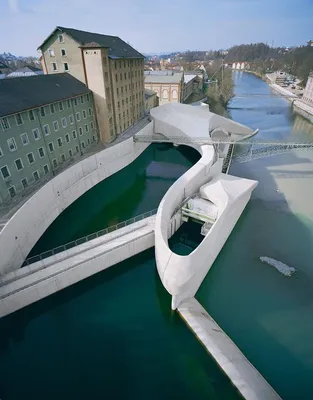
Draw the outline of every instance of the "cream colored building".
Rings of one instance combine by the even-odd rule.
[[[302,99],[310,105],[313,105],[313,72],[311,72],[308,78],[308,79],[303,95]]]
[[[42,53],[43,70],[48,74],[67,72],[83,82],[93,92],[101,142],[111,142],[116,136],[131,126],[144,115],[144,56],[118,37],[87,32],[69,28],[57,27],[45,40],[39,47]]]
[[[183,73],[175,73],[171,71],[167,70],[168,71],[145,71],[145,88],[156,92],[159,99],[160,106],[169,102],[182,102],[183,90],[184,82],[183,77]]]
[[[146,89],[145,90],[145,111],[146,113],[150,112],[151,109],[158,106],[159,104],[159,99],[156,92],[152,90]]]

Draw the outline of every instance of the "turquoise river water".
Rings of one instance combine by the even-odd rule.
[[[240,399],[238,393],[177,314],[170,311],[170,297],[163,288],[156,271],[153,248],[71,287],[0,320],[0,396],[1,400],[16,399],[174,399]],[[276,183],[268,166],[277,168],[279,157],[271,157],[242,164],[233,164],[230,173],[264,180],[264,185],[260,185],[200,288],[197,298],[284,399],[307,399],[313,396],[313,345],[312,341],[313,281],[312,261],[313,255],[313,222],[310,215],[291,212],[285,198],[264,200],[263,192],[276,193]],[[166,145],[151,145],[133,164],[89,191],[64,212],[50,227],[33,249],[32,254],[36,254],[157,207],[167,188],[199,158],[198,153],[184,147],[176,149]],[[255,76],[237,72],[234,76],[237,94],[228,108],[232,118],[251,127],[260,129],[259,138],[286,138],[294,137],[312,140],[312,126],[301,118],[293,115],[287,100],[272,95],[267,84]],[[268,256],[296,267],[297,271],[292,277],[286,277],[273,268],[259,261],[259,256]],[[178,249],[190,246],[194,237],[187,242],[178,231],[171,245]]]

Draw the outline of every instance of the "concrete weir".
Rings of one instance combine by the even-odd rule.
[[[219,365],[245,399],[250,400],[269,400],[280,399],[280,397],[262,376],[246,358],[234,343],[219,326],[195,298],[191,298],[180,304],[178,308],[178,312]]]

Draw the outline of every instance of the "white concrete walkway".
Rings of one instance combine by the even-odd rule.
[[[280,397],[263,377],[245,357],[235,344],[217,324],[195,298],[192,298],[183,302],[178,308],[180,314],[208,351],[214,358],[222,369],[246,400],[263,400],[280,399]]]
[[[110,267],[134,255],[154,246],[154,234],[155,216],[140,221],[66,251],[50,257],[28,266],[1,276],[0,287],[0,318],[67,287],[94,274]]]

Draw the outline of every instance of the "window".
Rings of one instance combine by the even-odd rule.
[[[63,48],[59,51],[61,51],[61,56],[66,56],[66,49]]]
[[[24,168],[23,165],[22,161],[19,157],[19,159],[15,160],[15,164],[17,171],[19,171],[23,169]]]
[[[43,147],[41,147],[38,149],[39,157],[42,158],[46,155],[45,154]]]
[[[53,114],[55,113],[55,109],[54,104],[50,104],[50,113]]]
[[[90,139],[88,137],[87,143],[88,141],[88,145],[90,145]]]
[[[87,102],[91,101],[90,100],[90,97],[89,92],[86,96]]]
[[[81,136],[83,134],[83,130],[82,127],[79,127],[79,135]]]
[[[55,159],[52,160],[53,168],[56,168],[57,166],[57,160]]]
[[[82,141],[82,148],[85,148],[85,143],[86,142]]]
[[[49,167],[47,164],[43,166],[43,170],[45,175],[47,175],[49,172]]]
[[[40,176],[38,171],[34,171],[33,174],[33,178],[34,176],[35,181],[38,181]]]
[[[0,148],[0,157],[4,156],[3,155],[3,153],[1,147]]]
[[[118,82],[118,76],[119,75],[115,74],[115,81]]]
[[[89,128],[87,124],[85,126],[85,131],[86,133],[89,132]]]
[[[80,97],[81,102],[83,105],[84,101],[84,96],[83,95],[81,96]]]
[[[79,122],[81,119],[80,112],[77,112],[76,115],[76,120]]]
[[[34,121],[35,119],[35,115],[33,111],[34,110],[29,110],[28,113],[29,119],[30,121]]]
[[[109,112],[110,110],[111,112],[111,103],[108,103],[107,107]]]
[[[61,119],[62,124],[63,128],[66,128],[67,126],[67,121],[65,117]]]
[[[64,63],[64,71],[69,71],[69,68],[68,63]]]
[[[5,179],[11,176],[10,173],[10,172],[7,166],[3,166],[2,168],[1,166],[1,172],[3,179]]]
[[[21,181],[22,185],[24,189],[27,188],[28,185],[27,178],[23,178]]]
[[[79,153],[79,146],[77,144],[76,149],[76,153]]]
[[[27,133],[24,133],[20,135],[21,139],[22,145],[25,146],[29,144],[29,139]]]
[[[117,95],[119,95],[119,88],[116,88]]]
[[[64,43],[64,39],[63,34],[59,34],[58,37],[59,43]]]
[[[123,94],[123,87],[121,87],[121,94]]]
[[[109,119],[109,123],[111,126],[112,122],[112,118]]]
[[[122,99],[122,105],[124,105],[124,99]]]
[[[61,147],[63,146],[62,138],[60,136],[57,140],[58,142],[58,146]]]
[[[40,109],[40,113],[42,117],[45,117],[45,111],[44,107],[41,107]]]
[[[90,123],[90,124],[92,131],[94,128],[94,124],[92,120]]]
[[[92,138],[93,142],[95,141],[95,137],[94,134]]]
[[[127,92],[127,85],[125,85],[125,92]]]
[[[124,79],[123,78],[122,73],[120,73],[120,80]]]
[[[16,143],[14,138],[11,138],[7,140],[7,143],[10,151],[12,152],[16,150],[17,150],[17,148]]]
[[[39,140],[40,138],[40,133],[38,128],[36,128],[32,130],[33,134],[35,140]]]
[[[120,107],[120,102],[118,100],[118,110]]]
[[[21,125],[23,124],[23,120],[21,114],[19,113],[15,115],[16,123],[19,127]]]
[[[67,107],[70,108],[71,108],[71,102],[69,98],[67,101]]]
[[[10,125],[8,120],[7,117],[4,117],[0,119],[1,120],[1,124],[2,128],[4,131],[10,129]]]
[[[74,98],[74,105],[77,106],[78,105],[77,100],[77,98]]]
[[[47,124],[43,126],[44,133],[47,137],[50,133],[50,128],[48,124]]]
[[[74,117],[75,116],[71,115],[70,114],[69,119],[71,125],[74,124]]]
[[[35,160],[33,154],[34,153],[31,153],[27,154],[27,156],[29,164],[33,164]]]
[[[11,186],[8,190],[9,193],[12,198],[16,195],[16,191],[14,186]]]
[[[104,76],[105,74],[105,80],[108,80],[108,72],[105,72]]]
[[[61,161],[64,162],[65,162],[65,156],[63,153],[61,156]]]
[[[128,104],[128,98],[126,98],[126,104]]]
[[[107,88],[105,89],[106,95],[107,98],[110,97],[110,88]]]
[[[53,123],[54,131],[58,131],[59,129],[59,125],[58,121],[54,121]]]
[[[53,62],[52,65],[52,69],[53,71],[57,71],[58,70],[57,67],[57,63]]]
[[[83,115],[83,119],[86,119],[87,117],[87,115],[86,110],[83,110],[82,113]]]
[[[127,79],[127,75],[125,71],[124,75],[124,79]]]
[[[53,152],[54,150],[54,146],[52,142],[50,142],[49,144],[48,142],[48,147],[50,152]]]
[[[69,149],[69,157],[71,158],[73,155],[72,149]]]
[[[73,139],[76,139],[77,137],[76,131],[74,129],[72,132]]]
[[[68,133],[65,135],[65,139],[68,144],[70,141],[70,137]]]
[[[50,48],[49,50],[48,48],[49,55],[50,57],[54,57],[55,56],[54,49]]]
[[[63,111],[64,110],[63,103],[62,101],[58,103],[59,105],[59,111]]]

